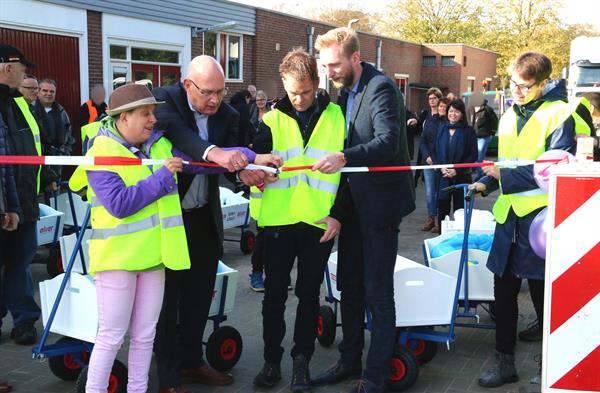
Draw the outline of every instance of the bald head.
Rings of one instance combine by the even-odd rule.
[[[189,63],[188,72],[183,84],[190,102],[196,111],[205,115],[209,116],[217,112],[225,92],[225,78],[223,70],[220,64],[212,57],[205,55],[194,57],[194,59]]]

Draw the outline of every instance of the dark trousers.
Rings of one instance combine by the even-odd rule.
[[[518,304],[518,294],[521,287],[522,279],[514,276],[507,269],[503,276],[494,275],[495,314],[496,318],[496,350],[502,353],[513,355],[516,344],[517,336]],[[528,283],[531,297],[539,322],[542,323],[543,317],[544,293],[544,280],[538,280],[528,279]]]
[[[453,190],[445,194],[449,197],[442,199],[438,198],[438,222],[440,226],[445,217],[451,213],[459,209],[464,208],[464,193],[462,187],[457,189]],[[473,182],[472,181],[470,174],[458,174],[454,179],[453,184],[469,183]],[[438,176],[442,176],[439,173]]]
[[[264,231],[262,227],[257,227],[257,232],[253,252],[251,257],[252,273],[258,272],[262,273],[264,270],[265,246],[265,240]]]
[[[340,362],[348,366],[360,365],[364,341],[365,308],[371,313],[372,321],[371,342],[363,377],[382,388],[389,375],[390,369],[389,363],[393,353],[395,344],[395,311],[393,277],[398,245],[397,241],[399,224],[377,227],[364,226],[359,223],[357,213],[355,213],[343,223],[338,245],[338,263],[337,278],[338,288],[341,292],[341,312],[343,339],[339,346],[341,354]]]
[[[154,350],[155,349],[160,388],[176,387],[181,385],[178,373],[178,368],[195,368],[204,364],[202,341],[213,293],[219,257],[219,239],[210,206],[183,212],[183,218],[192,268],[188,270],[174,271],[166,268],[165,290],[162,309],[157,328]]]
[[[295,286],[295,293],[299,300],[296,312],[293,340],[294,345],[291,351],[291,356],[303,355],[310,359],[314,351],[318,317],[320,287],[324,277],[324,272],[333,244],[333,240],[325,243],[318,242],[324,233],[322,229],[303,223],[290,225],[264,228],[265,254],[265,290],[262,310],[263,322],[264,358],[266,362],[279,364],[284,351],[281,344],[286,332],[286,326],[284,318],[285,305],[288,295],[288,285],[290,281],[290,272],[297,257],[297,278]]]
[[[34,289],[30,266],[37,248],[36,221],[19,223],[17,230],[11,232],[0,230],[0,327],[5,316],[9,310],[13,319],[13,325],[17,326],[29,321],[35,321],[40,317],[41,311],[34,299]]]

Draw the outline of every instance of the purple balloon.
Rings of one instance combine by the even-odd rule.
[[[543,163],[535,163],[533,167],[534,178],[539,188],[545,192],[548,192],[549,188],[550,172],[550,168],[554,165],[558,164],[575,162],[575,157],[570,153],[565,150],[549,150],[545,152],[538,157],[538,160],[561,160],[561,162],[555,163],[551,163],[547,162]]]
[[[549,221],[547,218],[547,214],[548,208],[546,207],[538,213],[536,217],[532,221],[529,232],[529,240],[531,247],[537,256],[541,258],[545,259],[546,253],[547,235],[549,228]]]

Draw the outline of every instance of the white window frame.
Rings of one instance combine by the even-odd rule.
[[[243,35],[239,34],[225,33],[219,33],[222,34],[226,34],[226,45],[225,74],[227,82],[243,82]],[[239,78],[231,79],[228,77],[229,73],[229,40],[230,36],[234,36],[239,37],[239,68],[240,66],[239,74]],[[219,55],[220,55],[220,50],[218,51]]]

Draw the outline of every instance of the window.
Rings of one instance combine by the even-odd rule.
[[[475,79],[476,78],[467,78],[468,80],[468,92],[472,92],[474,91]]]
[[[204,54],[214,57],[222,66],[226,76],[227,80],[234,80],[241,81],[243,78],[243,36],[239,35],[222,33],[205,32],[203,40],[204,46]]]
[[[441,65],[444,66],[453,66],[455,65],[454,60],[455,57],[453,56],[442,56],[441,59]]]
[[[463,66],[465,66],[466,68],[467,64],[467,57],[465,56],[463,56]]]
[[[436,64],[436,56],[423,56],[423,66],[435,66]]]
[[[143,83],[151,87],[166,85],[179,81],[181,72],[180,59],[181,51],[177,50],[179,48],[164,47],[164,45],[152,45],[155,47],[145,47],[141,45],[130,45],[118,43],[120,44],[109,44],[110,62],[110,69],[112,80],[112,88],[113,90],[131,80],[139,83]]]

